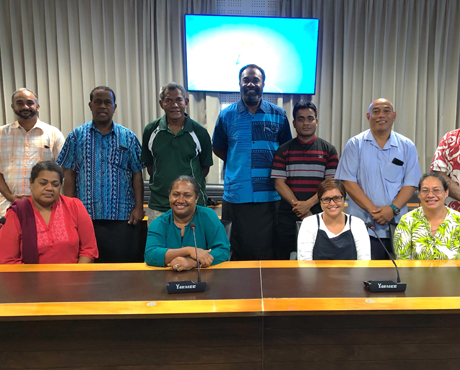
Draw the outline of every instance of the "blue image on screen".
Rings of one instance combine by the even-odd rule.
[[[241,67],[253,63],[265,69],[266,77],[264,93],[315,94],[319,20],[312,19],[249,17],[185,15],[186,41],[187,89],[191,91],[239,92],[238,73]]]

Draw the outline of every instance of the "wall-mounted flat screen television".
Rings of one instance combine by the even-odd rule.
[[[253,63],[258,65],[264,69],[266,73],[264,93],[303,94],[315,94],[317,60],[319,19],[256,17],[204,15],[185,15],[185,25],[187,89],[191,91],[239,92],[238,73],[241,67]]]

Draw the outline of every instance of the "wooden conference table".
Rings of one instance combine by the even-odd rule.
[[[168,295],[165,288],[168,281],[196,279],[196,271],[180,273],[139,264],[49,265],[0,266],[0,369],[118,369],[122,370],[169,369],[320,369],[458,369],[460,365],[460,261],[398,261],[401,277],[408,287],[405,293],[372,294],[363,289],[363,280],[395,279],[395,272],[390,261],[258,261],[254,262],[228,262],[202,271],[202,279],[209,285],[205,293]]]

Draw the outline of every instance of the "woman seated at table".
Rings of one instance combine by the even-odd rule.
[[[197,259],[202,267],[207,267],[229,260],[230,244],[226,232],[215,211],[209,208],[198,206],[197,203],[200,191],[200,187],[195,178],[188,176],[180,176],[172,182],[169,192],[169,200],[171,209],[159,217],[153,220],[149,227],[148,232],[145,251],[145,261],[148,265],[161,267],[168,266],[177,271],[189,270],[197,267]],[[195,252],[194,234],[191,227],[194,222],[198,257]]]
[[[63,180],[63,172],[60,166],[50,161],[38,162],[32,169],[30,180],[31,195],[28,199],[15,200],[7,211],[5,224],[0,230],[0,263],[16,264],[27,263],[90,263],[99,256],[92,222],[85,208],[80,200],[60,195],[60,191]]]
[[[317,193],[323,213],[307,217],[303,221],[298,236],[298,260],[370,260],[370,241],[367,229],[363,221],[356,217],[348,215],[342,212],[343,211],[346,194],[345,187],[340,181],[333,178],[327,178],[318,187]]]
[[[460,213],[445,206],[445,201],[449,193],[447,184],[444,178],[436,173],[428,173],[421,177],[418,187],[421,206],[402,216],[395,232],[394,243],[395,253],[398,259],[418,259],[422,260],[441,259],[460,259]]]

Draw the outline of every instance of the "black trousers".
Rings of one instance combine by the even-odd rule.
[[[128,224],[127,220],[120,221],[116,220],[93,220],[93,224],[99,252],[99,258],[94,262],[101,263],[115,263],[140,262],[144,261],[143,251],[145,247],[141,245],[141,225],[140,221],[137,225],[132,225]]]
[[[276,228],[277,210],[278,202],[248,203],[230,203],[223,200],[222,213],[222,219],[232,221],[231,246],[232,255],[231,260],[239,261],[244,260],[271,260],[276,259]]]
[[[277,246],[278,258],[281,260],[289,260],[291,252],[297,252],[297,231],[296,222],[302,220],[293,212],[283,212],[279,211],[278,215],[277,236]]]
[[[370,236],[371,246],[371,259],[374,260],[389,260],[388,254],[386,253],[379,240],[375,237]],[[387,249],[390,253],[393,253],[393,248],[392,243],[390,238],[380,238],[383,243]]]

